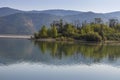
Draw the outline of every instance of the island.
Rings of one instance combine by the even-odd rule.
[[[104,23],[101,18],[95,18],[94,21],[89,23],[85,21],[80,24],[76,24],[64,22],[63,20],[55,21],[52,22],[54,23],[51,23],[50,27],[43,25],[39,31],[33,34],[35,35],[31,38],[35,40],[45,41],[43,40],[58,41],[93,41],[97,42],[106,41],[120,41],[120,25],[118,20],[116,19],[111,19],[107,21],[109,21],[108,23]]]

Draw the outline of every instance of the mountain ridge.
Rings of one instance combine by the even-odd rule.
[[[66,22],[75,24],[75,21],[79,21],[81,23],[85,21],[89,22],[93,22],[94,20],[94,18],[101,18],[104,22],[108,22],[110,18],[111,19],[114,18],[120,20],[120,11],[108,13],[96,13],[91,11],[87,12],[77,11],[68,10],[56,9],[49,10],[33,11],[24,11],[16,9],[14,9],[7,7],[2,7],[4,8],[0,8],[0,34],[32,34],[37,31],[42,27],[40,26],[46,25],[48,28],[52,22],[57,20],[57,21],[61,19]]]

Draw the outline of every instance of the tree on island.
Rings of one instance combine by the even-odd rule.
[[[39,32],[34,34],[34,38],[36,39],[45,38],[53,38],[59,40],[78,40],[93,41],[97,41],[97,42],[109,40],[120,40],[120,25],[118,21],[119,20],[114,19],[110,19],[109,24],[109,25],[104,24],[101,18],[95,18],[94,22],[89,23],[88,24],[86,20],[84,23],[83,21],[82,26],[79,27],[77,24],[77,26],[70,23],[66,23],[62,21],[64,20],[56,21],[55,21],[51,24],[50,28],[45,27],[47,26],[42,26],[42,27],[39,31]]]

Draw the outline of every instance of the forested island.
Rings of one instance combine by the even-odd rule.
[[[47,26],[43,25],[41,29],[37,32],[34,35],[33,39],[37,40],[44,39],[53,39],[57,41],[72,41],[76,40],[83,41],[93,41],[97,42],[106,41],[120,41],[120,24],[118,20],[116,19],[110,19],[108,23],[104,23],[101,18],[95,18],[93,22],[88,23],[85,21],[81,23],[83,24],[77,24],[76,22],[76,24],[64,22],[63,20],[55,21],[53,21],[53,24],[52,22],[49,28]]]

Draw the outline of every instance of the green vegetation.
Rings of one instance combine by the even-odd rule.
[[[66,23],[61,20],[59,21],[55,21],[52,23],[50,28],[48,28],[45,26],[42,27],[39,31],[39,32],[34,34],[34,38],[36,39],[47,38],[53,38],[57,40],[75,40],[90,41],[94,41],[99,42],[109,40],[115,40],[119,41],[120,39],[120,25],[118,21],[119,20],[114,19],[110,19],[109,21],[109,25],[103,23],[101,19],[102,18],[95,18],[95,21],[90,23],[86,23],[86,21],[80,25],[75,25],[70,23]]]

